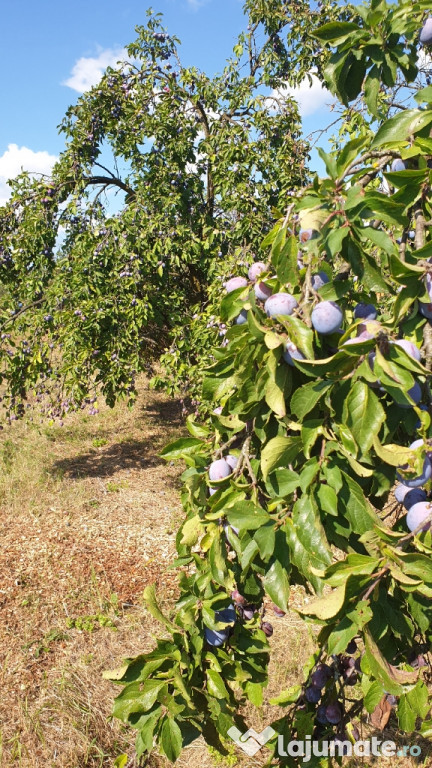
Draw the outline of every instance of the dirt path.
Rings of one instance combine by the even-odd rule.
[[[140,603],[144,586],[155,581],[163,601],[172,601],[176,586],[175,573],[166,570],[174,552],[174,533],[181,511],[178,492],[180,467],[169,466],[156,455],[164,444],[183,430],[179,405],[147,389],[145,381],[135,410],[120,406],[112,411],[102,408],[99,416],[72,415],[62,427],[17,425],[0,436],[0,687],[0,765],[71,767],[112,765],[115,755],[130,743],[131,734],[123,735],[116,723],[107,726],[106,719],[112,705],[113,687],[101,679],[101,670],[118,665],[120,657],[134,654],[153,644],[150,631],[158,631]]]

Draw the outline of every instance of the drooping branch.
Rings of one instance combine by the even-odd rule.
[[[127,194],[135,198],[136,193],[134,189],[128,186],[127,184],[117,177],[97,176],[92,176],[90,177],[84,177],[84,182],[86,186],[97,185],[102,185],[106,187],[111,186],[116,186],[121,189]]]

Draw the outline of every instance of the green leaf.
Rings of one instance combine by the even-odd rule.
[[[196,453],[196,449],[203,444],[202,440],[192,437],[188,438],[181,438],[168,445],[160,452],[160,456],[167,460],[172,460],[181,458],[184,456]]]
[[[380,86],[380,75],[378,67],[374,65],[368,74],[364,82],[365,100],[367,106],[370,112],[373,116],[377,116],[377,105]]]
[[[256,506],[252,501],[242,501],[236,503],[233,509],[228,508],[223,510],[230,524],[240,530],[255,530],[264,525],[271,519],[267,512],[260,507]]]
[[[324,570],[331,562],[331,555],[324,529],[321,523],[318,511],[312,496],[304,495],[295,503],[292,514],[292,518],[288,518],[285,524],[285,531],[291,555],[291,561],[296,567],[311,583],[318,592],[321,588],[321,582],[314,572]]]
[[[310,604],[301,608],[300,613],[307,615],[312,615],[323,621],[326,621],[335,617],[342,609],[345,603],[345,585],[335,589],[329,594],[325,595],[324,597],[313,600]]]
[[[145,714],[150,710],[156,701],[159,693],[166,684],[166,680],[146,680],[143,686],[141,682],[132,683],[126,686],[118,696],[114,699],[113,715],[126,723],[130,715],[134,713]]]
[[[403,691],[403,685],[417,680],[418,674],[404,671],[390,665],[382,654],[369,630],[367,628],[364,633],[365,645],[365,655],[371,671],[373,675],[384,687],[387,692],[394,695],[400,695]]]
[[[373,528],[374,524],[378,524],[380,520],[370,502],[366,499],[362,490],[358,483],[343,471],[344,484],[338,495],[338,509],[348,520],[354,532],[360,535],[368,531]]]
[[[432,110],[427,110],[423,111],[416,109],[408,109],[400,112],[385,121],[376,134],[371,145],[371,149],[382,146],[396,144],[405,140],[412,134],[416,133],[432,121]]]
[[[286,612],[288,611],[288,603],[290,591],[290,585],[287,570],[287,562],[283,565],[277,560],[275,560],[264,577],[263,582],[264,589],[272,601],[282,610]]]
[[[143,596],[146,606],[152,616],[160,622],[170,631],[181,632],[180,628],[164,616],[158,606],[156,599],[156,589],[154,584],[147,586],[144,591]]]
[[[379,681],[373,681],[368,687],[367,691],[364,697],[364,705],[367,712],[372,713],[383,697],[385,693],[383,686]]]
[[[221,676],[218,672],[213,669],[209,669],[206,671],[207,681],[207,689],[210,695],[218,699],[229,699],[229,694],[226,688],[223,680]]]
[[[315,37],[323,41],[328,42],[342,41],[353,33],[361,31],[360,27],[356,24],[351,22],[330,22],[319,27],[316,31],[311,33],[312,37]]]
[[[373,442],[374,436],[378,434],[382,425],[386,418],[384,410],[376,395],[367,384],[361,381],[356,381],[349,393],[345,403],[344,412],[346,422],[362,452],[367,453]]]
[[[332,385],[332,383],[320,381],[305,384],[296,390],[291,398],[290,407],[293,414],[301,421],[311,411]]]
[[[271,472],[278,467],[283,467],[290,464],[297,456],[302,442],[300,437],[275,437],[268,442],[264,447],[261,453],[261,467],[264,479],[265,481]]]
[[[175,762],[181,753],[182,749],[182,736],[180,728],[174,719],[168,716],[164,720],[162,726],[160,743],[164,753],[170,762]]]

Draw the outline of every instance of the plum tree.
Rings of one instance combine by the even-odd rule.
[[[321,10],[310,11],[308,2],[294,12],[280,0],[259,11],[245,3],[245,32],[241,33],[232,56],[213,77],[181,62],[179,40],[163,28],[161,15],[148,10],[146,23],[138,27],[136,40],[126,47],[124,57],[68,109],[60,128],[66,145],[49,177],[23,174],[11,183],[11,200],[0,209],[0,334],[0,363],[3,403],[9,416],[22,416],[28,399],[34,396],[45,416],[60,419],[68,412],[83,406],[93,412],[93,397],[104,397],[110,406],[121,396],[134,403],[137,373],[151,370],[152,362],[162,357],[162,367],[153,382],[178,392],[208,357],[218,329],[208,320],[220,296],[220,285],[239,261],[250,261],[250,254],[259,252],[263,234],[271,226],[271,210],[283,204],[292,188],[307,181],[308,143],[301,137],[297,103],[288,95],[270,100],[264,90],[280,88],[288,76],[293,86],[300,82],[314,59],[319,63],[325,58],[317,40],[290,73],[286,67],[286,57],[297,45],[298,35],[337,13],[337,2],[327,0]],[[273,30],[273,14],[279,14],[280,30]],[[280,51],[273,48],[276,34],[281,43]]]
[[[188,332],[203,346],[202,330],[209,325],[204,369],[199,374],[200,413],[186,420],[188,433],[160,451],[166,461],[185,460],[181,500],[185,513],[176,537],[179,598],[169,617],[158,606],[154,589],[145,589],[147,609],[164,627],[154,649],[130,660],[113,677],[123,688],[114,704],[114,715],[137,730],[137,759],[146,761],[154,746],[174,762],[184,746],[199,736],[222,749],[232,724],[251,706],[277,706],[271,726],[285,739],[303,738],[308,729],[328,738],[343,736],[355,717],[364,720],[393,696],[392,727],[428,738],[432,731],[431,702],[426,667],[408,668],[413,651],[428,658],[432,640],[432,535],[424,513],[432,506],[431,417],[432,326],[422,308],[430,303],[427,286],[432,238],[431,152],[432,92],[420,68],[418,33],[424,21],[424,6],[406,1],[346,7],[329,19],[327,4],[306,10],[304,4],[246,1],[250,27],[236,53],[249,72],[245,83],[231,66],[224,85],[188,74],[187,112],[195,106],[197,132],[204,130],[196,94],[210,120],[210,138],[203,139],[215,189],[213,214],[196,214],[202,198],[194,196],[194,251],[191,242],[187,189],[177,200],[181,246],[188,250],[185,265],[208,267],[216,278],[202,298]],[[236,151],[244,151],[243,163],[265,129],[255,117],[249,134],[235,126],[248,108],[255,64],[267,99],[277,98],[284,77],[297,67],[299,49],[304,60],[316,67],[316,76],[339,100],[342,121],[328,151],[319,150],[326,176],[288,182],[285,147],[278,156],[281,190],[274,205],[259,185],[266,182],[265,162],[259,164],[248,208],[242,208],[247,174],[225,187]],[[263,618],[271,604],[284,614],[292,609],[291,591],[310,594],[294,610],[310,626],[316,647],[304,667],[302,683],[264,700],[269,676],[270,630]],[[387,507],[396,479],[413,489],[423,487],[427,498],[410,506],[406,517]],[[249,274],[252,254],[266,265],[273,294],[264,302],[257,298]],[[65,302],[81,332],[92,333],[86,303],[72,308]],[[269,741],[269,762],[292,768],[302,762],[276,754],[277,738]],[[25,375],[29,334],[21,333],[15,363]],[[263,153],[271,181],[277,186],[276,164],[263,138]],[[221,291],[221,283],[234,274],[248,283],[231,292]],[[332,279],[314,292],[311,278],[325,267]],[[190,128],[194,138],[183,158],[184,165],[200,160],[192,150],[198,135]],[[273,123],[261,118],[272,140],[285,146],[285,134],[275,136]],[[77,267],[72,259],[61,262],[74,286]],[[214,218],[220,203],[227,240]],[[178,143],[178,120],[171,123],[173,152]],[[139,228],[143,220],[134,206],[131,229]],[[288,343],[301,353],[286,365]],[[408,167],[402,172],[392,169],[393,160],[400,158]],[[371,304],[364,317],[355,315],[358,304]],[[207,201],[201,170],[194,178]],[[52,319],[44,321],[44,338],[50,339]],[[257,61],[257,29],[265,44]],[[238,459],[235,469],[226,461],[230,450]],[[322,687],[321,664],[331,671]],[[164,95],[152,107],[160,117]],[[226,150],[220,133],[226,129],[230,140]],[[163,237],[153,232],[153,250]],[[156,163],[162,177],[169,164]],[[24,286],[30,270],[19,273]],[[43,316],[55,315],[47,305]]]

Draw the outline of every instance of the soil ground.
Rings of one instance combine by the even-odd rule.
[[[16,423],[0,435],[0,768],[109,768],[120,753],[127,753],[132,768],[134,734],[108,718],[118,689],[102,677],[102,671],[120,666],[122,659],[151,648],[160,629],[142,604],[144,586],[156,582],[159,602],[169,612],[176,597],[177,576],[169,567],[175,553],[175,532],[182,515],[180,500],[180,466],[167,465],[157,454],[165,444],[185,431],[179,403],[151,390],[143,378],[139,400],[132,411],[120,404],[112,410],[102,407],[97,417],[78,413],[66,418],[64,426]],[[301,666],[312,650],[312,637],[294,610],[273,623],[271,676],[267,699],[292,683],[302,681]],[[183,752],[178,768],[261,766],[265,751],[250,759],[233,746],[223,758],[199,741]],[[250,712],[250,724],[260,730],[275,716],[275,708],[265,704],[260,711]],[[392,758],[392,766],[432,765],[424,753],[420,761]],[[154,768],[167,768],[168,761],[156,756],[149,761]],[[292,592],[293,608],[305,598],[299,591]],[[398,740],[395,731],[389,728],[383,737]],[[358,760],[346,766],[374,765]]]

